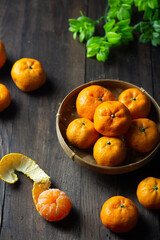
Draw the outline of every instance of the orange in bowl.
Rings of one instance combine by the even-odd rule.
[[[131,148],[138,152],[142,152],[146,153],[151,151],[155,147],[159,140],[159,133],[158,128],[155,122],[147,118],[138,118],[140,119],[136,119],[132,120],[132,122],[128,131],[125,135],[125,140],[127,145]]]
[[[105,202],[102,208],[100,216],[101,216],[101,219],[104,226],[114,232],[120,233],[127,232],[134,228],[136,225],[138,221],[138,210],[135,204],[129,199],[125,197],[121,196],[113,196]]]
[[[104,166],[116,166],[121,164],[124,160],[126,156],[126,148],[124,142],[124,141],[117,137],[108,137],[102,136],[104,137],[99,138],[96,142],[93,149],[93,154],[94,158],[99,165]]]
[[[14,82],[19,89],[23,91],[28,92],[35,90],[41,87],[46,81],[46,75],[44,70],[41,64],[38,60],[27,58],[22,58],[14,63],[14,64],[11,71],[11,76]]]
[[[94,116],[94,125],[96,130],[103,135],[108,136],[117,136],[122,135],[127,132],[131,122],[131,116],[129,111],[127,107],[122,103],[118,101],[107,101],[105,102],[104,102],[96,108]]]
[[[124,104],[130,111],[132,119],[140,118],[144,118],[148,116],[150,112],[151,104],[151,102],[148,96],[143,92],[137,88],[131,88],[124,90],[119,96],[118,100]]]
[[[96,107],[100,105],[103,102],[107,101],[111,101],[115,100],[115,98],[112,92],[105,88],[101,86],[97,85],[91,85],[93,86],[89,86],[80,91],[80,92],[77,97],[76,101],[76,105],[77,111],[80,117],[83,117],[91,120],[92,122],[94,115],[94,114]]]
[[[70,143],[75,146],[81,149],[86,149],[92,146],[96,141],[99,137],[99,133],[95,130],[93,122],[88,119],[83,118],[79,118],[74,120],[68,125],[66,132],[66,135]]]

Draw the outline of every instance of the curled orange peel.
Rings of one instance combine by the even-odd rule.
[[[49,176],[43,171],[35,161],[22,154],[18,153],[11,153],[6,155],[1,159],[0,164],[0,179],[7,183],[14,184],[17,180],[18,182],[18,177],[16,173],[15,174],[15,170],[23,173],[32,180],[34,181],[33,187],[32,190],[32,194],[33,200],[37,210],[39,213],[41,215],[37,208],[38,199],[40,194],[51,187],[51,180]],[[48,220],[49,219],[45,218],[46,219]]]

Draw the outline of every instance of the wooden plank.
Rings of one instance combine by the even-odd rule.
[[[46,1],[33,1],[20,1],[22,3],[6,1],[1,1],[0,16],[0,35],[5,44],[7,50],[8,60],[5,67],[1,72],[1,77],[8,87],[11,92],[12,98],[12,106],[6,112],[2,113],[0,117],[2,142],[1,146],[1,157],[10,152],[19,152],[30,157],[35,160],[45,172],[51,176],[54,187],[64,190],[71,199],[73,204],[73,208],[69,217],[61,223],[53,224],[48,223],[37,213],[31,196],[32,182],[20,173],[19,175],[20,181],[14,185],[7,185],[4,192],[4,183],[0,181],[1,191],[6,195],[1,194],[1,203],[2,208],[4,200],[3,216],[1,213],[1,239],[5,240],[12,239],[53,239],[72,239],[79,234],[79,225],[77,221],[79,214],[76,209],[80,207],[80,190],[79,185],[81,174],[81,168],[76,164],[70,160],[62,150],[58,142],[55,128],[56,114],[60,103],[67,93],[80,84],[84,83],[84,75],[85,51],[84,47],[72,39],[72,35],[68,30],[68,18],[78,17],[80,8],[85,11],[86,6],[84,2],[67,1]],[[10,71],[13,63],[23,57],[31,57],[39,60],[42,64],[47,74],[47,83],[40,89],[31,93],[25,93],[16,88],[10,77]]]

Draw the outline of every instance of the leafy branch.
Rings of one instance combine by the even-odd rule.
[[[87,58],[96,56],[97,60],[100,61],[105,62],[108,58],[111,47],[119,46],[123,44],[127,44],[135,39],[133,34],[139,34],[139,42],[144,43],[152,42],[151,43],[154,47],[160,45],[160,0],[109,0],[105,11],[105,15],[101,17],[97,20],[92,20],[91,18],[84,16],[82,12],[80,17],[76,19],[69,19],[69,31],[73,32],[73,39],[75,40],[78,35],[80,43],[86,41]],[[137,12],[143,12],[142,20],[132,26],[133,7],[136,7]],[[95,32],[95,26],[99,24],[102,20],[104,22],[103,27],[105,33],[104,36],[94,36]]]

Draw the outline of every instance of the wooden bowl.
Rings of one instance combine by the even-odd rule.
[[[160,141],[157,145],[150,153],[138,153],[128,148],[127,151],[127,156],[125,160],[122,165],[114,167],[107,167],[99,166],[96,162],[93,157],[93,148],[85,150],[81,150],[71,145],[68,141],[66,137],[66,130],[69,123],[74,119],[79,117],[76,110],[76,99],[79,92],[83,89],[91,85],[99,85],[104,87],[110,90],[114,95],[117,100],[120,93],[126,89],[133,87],[139,89],[147,94],[151,101],[151,110],[150,114],[148,118],[156,122],[160,131],[160,109],[158,105],[154,99],[142,88],[127,82],[121,81],[119,80],[103,79],[101,80],[97,80],[89,82],[80,86],[69,93],[64,99],[60,105],[56,117],[56,129],[59,142],[62,147],[68,156],[74,161],[82,166],[94,171],[105,174],[120,174],[130,172],[139,168],[145,165],[151,160],[158,150],[160,146]]]

